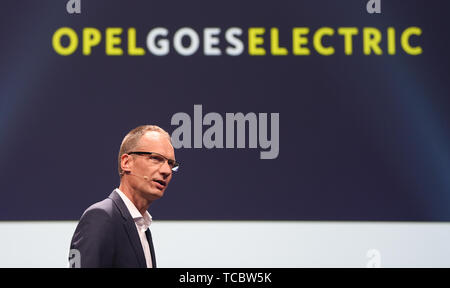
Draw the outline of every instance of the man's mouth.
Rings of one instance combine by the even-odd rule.
[[[163,188],[167,185],[166,181],[157,179],[153,179],[154,182],[158,183],[161,187],[162,188]]]

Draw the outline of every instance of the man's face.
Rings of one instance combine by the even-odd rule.
[[[172,177],[172,172],[171,168],[166,160],[157,162],[162,159],[160,156],[156,158],[151,155],[134,155],[129,155],[131,173],[140,176],[134,176],[130,175],[130,183],[136,192],[140,194],[144,198],[150,201],[156,200],[163,196],[164,192],[168,185]],[[134,151],[145,152],[155,152],[169,159],[175,159],[174,150],[168,138],[160,133],[155,131],[150,131],[143,135]]]

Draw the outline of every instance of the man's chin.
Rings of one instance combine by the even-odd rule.
[[[155,188],[156,189],[152,189],[152,191],[146,191],[144,194],[146,198],[150,201],[153,201],[158,199],[164,196],[164,190],[160,190]]]

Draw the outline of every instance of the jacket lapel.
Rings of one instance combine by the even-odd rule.
[[[147,267],[145,257],[140,239],[137,230],[135,223],[125,204],[118,193],[114,191],[110,194],[109,198],[112,199],[115,204],[121,213],[123,220],[123,224],[136,256],[140,266],[145,268]]]

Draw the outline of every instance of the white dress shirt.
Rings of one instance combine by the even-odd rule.
[[[116,188],[116,192],[118,193],[128,209],[135,223],[143,249],[146,261],[147,268],[152,268],[152,263],[150,249],[148,241],[145,232],[149,227],[152,221],[152,217],[147,210],[143,217],[142,215],[132,202],[123,192]]]

